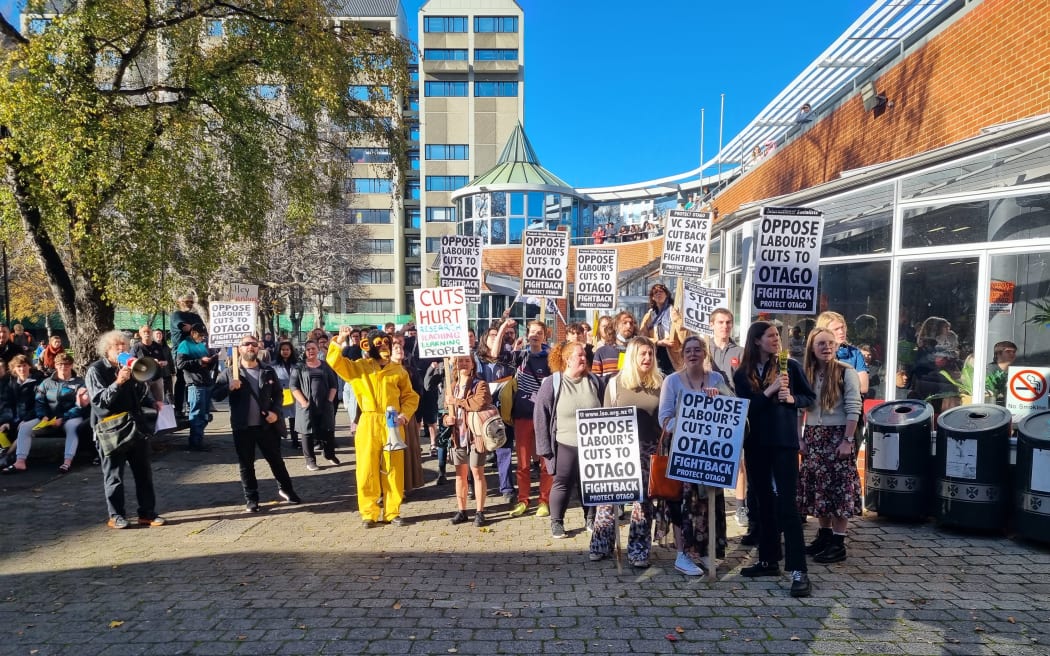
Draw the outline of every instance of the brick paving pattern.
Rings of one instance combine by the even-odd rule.
[[[305,504],[281,504],[264,461],[257,463],[264,512],[245,515],[227,417],[222,406],[208,432],[211,453],[184,452],[185,433],[155,441],[154,471],[160,511],[171,523],[163,528],[107,529],[100,471],[84,462],[64,478],[54,473],[60,459],[42,445],[35,445],[30,472],[0,479],[4,503],[0,553],[0,654],[35,656],[117,656],[139,654],[772,654],[1050,655],[1050,545],[944,530],[932,524],[893,523],[869,514],[852,527],[847,562],[830,566],[810,565],[815,595],[799,601],[788,597],[789,578],[746,580],[738,572],[753,554],[733,540],[716,583],[687,579],[673,570],[674,549],[654,547],[652,569],[617,571],[612,561],[589,563],[581,509],[572,508],[567,517],[568,540],[551,540],[548,521],[530,515],[513,520],[501,499],[490,497],[489,527],[447,524],[455,507],[452,484],[435,488],[436,460],[426,459],[428,486],[412,493],[403,509],[409,526],[361,529],[354,496],[353,459],[344,416],[338,437],[341,465],[306,473],[301,456],[286,449],[288,465]],[[812,519],[806,527],[808,540],[815,530]],[[127,505],[134,515],[133,487]]]

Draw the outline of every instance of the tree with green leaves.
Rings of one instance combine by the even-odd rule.
[[[279,202],[288,225],[307,233],[318,217],[347,202],[339,181],[347,166],[344,148],[350,143],[381,143],[393,152],[392,177],[404,166],[404,137],[395,109],[408,84],[409,44],[386,33],[365,29],[353,21],[335,21],[322,0],[68,0],[60,3],[29,0],[25,13],[33,18],[25,35],[0,18],[0,35],[5,47],[0,80],[0,237],[29,238],[79,359],[90,359],[97,334],[112,327],[115,305],[149,310],[178,291],[207,284],[236,244],[263,233],[267,215]],[[363,100],[348,91],[361,83],[383,89],[390,101]]]

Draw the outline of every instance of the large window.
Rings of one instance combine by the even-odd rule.
[[[424,16],[424,32],[431,33],[462,33],[467,31],[467,17],[463,16]]]
[[[358,282],[362,284],[393,284],[394,273],[393,269],[366,269],[358,272]]]
[[[355,312],[359,313],[388,314],[394,312],[394,304],[393,300],[370,299],[359,299],[354,302],[353,308]]]
[[[370,254],[392,254],[394,251],[394,239],[368,239],[364,241],[364,250]]]
[[[477,16],[474,20],[474,31],[481,33],[514,33],[518,31],[518,21],[517,17],[511,16]]]
[[[426,220],[428,223],[441,222],[456,222],[456,212],[455,207],[428,207],[426,210]]]
[[[417,258],[421,256],[420,250],[421,246],[419,236],[413,237],[406,237],[405,242],[406,254],[405,252],[406,257],[413,257]]]
[[[392,97],[391,91],[389,86],[352,85],[349,89],[349,96],[353,99],[366,102],[373,100],[385,100],[389,101]]]
[[[405,188],[405,198],[411,200],[420,200],[420,185],[418,180],[407,180]]]
[[[424,60],[433,61],[467,61],[467,49],[437,48],[426,48],[424,51]]]
[[[424,95],[427,97],[466,97],[468,93],[467,81],[426,81],[424,84]]]
[[[450,175],[448,176],[426,176],[425,187],[427,191],[453,191],[467,185],[469,181],[468,176],[462,176]]]
[[[430,144],[425,146],[425,158],[428,160],[467,160],[469,157],[469,146],[464,144]]]
[[[389,148],[367,147],[351,147],[348,151],[348,158],[355,163],[388,163],[393,162]]]
[[[348,208],[344,217],[344,223],[353,224],[391,224],[391,210],[387,209],[366,209]]]
[[[417,209],[408,209],[405,213],[405,220],[406,228],[420,230],[420,211]]]
[[[1008,369],[1012,366],[1046,366],[1050,359],[1050,303],[1050,252],[993,255],[990,260],[990,306],[988,314],[987,352],[985,376],[986,402],[1005,405]],[[972,394],[974,403],[983,402],[975,389]]]
[[[391,180],[384,178],[351,178],[349,181],[349,190],[358,194],[388,194],[391,190]]]
[[[518,83],[515,81],[504,81],[500,82],[494,81],[475,82],[474,96],[479,97],[516,97],[518,94]]]
[[[420,265],[406,265],[406,280],[405,282],[406,286],[418,287],[422,284],[421,269]]]
[[[427,237],[425,245],[427,253],[439,253],[441,249],[441,244],[442,240],[441,237]]]
[[[474,52],[474,59],[477,61],[518,61],[518,49],[505,49],[477,48]]]

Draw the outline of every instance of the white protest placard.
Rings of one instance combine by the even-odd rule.
[[[1007,371],[1007,379],[1005,405],[1007,410],[1012,414],[1015,423],[1036,411],[1048,409],[1050,405],[1050,395],[1048,395],[1048,381],[1050,381],[1050,367],[1026,366],[1010,366]]]
[[[523,260],[521,285],[521,295],[554,298],[567,298],[567,288],[569,244],[569,233],[561,231],[525,230],[523,234]]]
[[[447,288],[441,287],[414,290],[417,338],[419,357],[423,359],[445,357],[470,354],[467,320],[466,294],[462,287]]]
[[[743,438],[749,400],[725,395],[709,396],[702,392],[685,391],[678,401],[673,438],[668,463],[667,478],[715,487],[726,488],[735,488],[741,458]]]
[[[684,210],[671,210],[668,214],[663,253],[660,266],[661,276],[704,277],[712,220],[710,213]]]
[[[238,345],[244,335],[254,333],[256,324],[256,303],[251,301],[236,301],[222,302],[214,301],[209,304],[210,312],[210,320],[208,333],[208,347],[213,348],[221,348]]]
[[[229,292],[231,301],[239,301],[246,302],[251,301],[258,302],[259,298],[259,286],[254,284],[230,283],[230,287]]]
[[[576,411],[580,478],[581,482],[581,499],[585,506],[629,503],[643,500],[643,487],[636,407],[628,407],[581,409]]]
[[[618,253],[616,249],[604,248],[578,247],[576,251],[576,273],[574,283],[574,305],[577,310],[592,310],[615,309],[617,298]]]
[[[819,263],[823,229],[823,213],[806,208],[764,207],[762,211],[756,251],[753,290],[753,305],[757,312],[810,315],[819,313],[817,292]]]
[[[440,287],[463,287],[467,301],[476,303],[481,301],[481,275],[482,269],[481,238],[477,236],[455,235],[446,235],[441,237],[440,258]]]
[[[712,312],[719,307],[727,307],[728,295],[726,288],[709,288],[686,281],[683,286],[684,293],[682,311],[684,324],[687,329],[702,335],[713,336],[713,329],[710,322]]]

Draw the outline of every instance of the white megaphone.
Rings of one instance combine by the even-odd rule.
[[[120,353],[117,358],[120,366],[130,367],[133,379],[139,382],[147,382],[153,379],[159,367],[156,360],[152,358],[144,356],[137,358],[128,353]]]
[[[400,439],[400,433],[398,429],[397,420],[398,413],[392,406],[388,406],[386,410],[386,422],[388,433],[388,438],[383,450],[390,451],[395,451],[407,449],[407,444]]]

